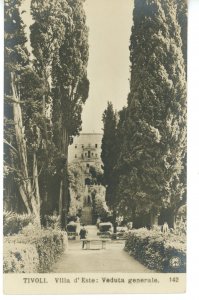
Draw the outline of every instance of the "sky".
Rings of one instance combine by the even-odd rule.
[[[130,73],[129,68],[130,64],[129,59],[129,44],[132,22],[133,0],[86,0],[84,5],[87,18],[87,25],[89,28],[89,52],[88,73],[88,77],[90,84],[89,96],[83,109],[82,120],[83,121],[82,128],[82,132],[101,132],[103,127],[102,118],[103,111],[105,110],[108,101],[112,102],[115,109],[120,110],[127,102],[127,97],[129,90],[129,81]]]
[[[107,105],[108,100],[112,102],[115,109],[118,110],[122,108],[127,102],[127,97],[129,90],[129,81],[130,73],[129,68],[130,64],[129,59],[129,44],[132,22],[133,0],[85,0],[84,7],[86,13],[87,25],[89,28],[89,58],[87,72],[88,70],[88,78],[90,82],[89,96],[83,108],[82,119],[82,132],[102,132],[103,125],[102,120],[102,115]],[[32,20],[30,14],[28,13],[30,5],[30,0],[24,0],[21,9],[28,11],[22,15],[24,22],[27,26],[26,28],[27,36]]]

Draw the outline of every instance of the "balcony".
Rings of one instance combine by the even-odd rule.
[[[85,151],[90,151],[88,150],[92,151],[96,150],[95,145],[89,145],[91,146],[86,146],[82,149]]]

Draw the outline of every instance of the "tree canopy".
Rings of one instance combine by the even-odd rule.
[[[130,90],[126,115],[124,135],[122,142],[122,147],[118,161],[118,167],[120,174],[118,195],[120,199],[119,208],[126,213],[140,215],[144,213],[155,212],[163,205],[175,207],[182,201],[185,188],[182,176],[184,168],[184,160],[186,152],[186,89],[185,64],[182,49],[181,29],[177,17],[177,8],[175,1],[151,0],[135,0],[135,6],[133,14],[133,24],[130,42],[130,55],[131,69]]]
[[[88,46],[88,30],[86,24],[86,19],[83,7],[83,0],[47,0],[43,1],[32,0],[30,10],[33,22],[30,28],[30,39],[32,50],[31,58],[26,48],[27,39],[24,28],[21,7],[22,0],[13,0],[5,2],[5,128],[5,146],[6,176],[10,176],[10,169],[14,175],[13,180],[19,182],[19,189],[26,208],[28,212],[32,210],[30,203],[38,205],[37,215],[40,216],[40,205],[52,198],[48,190],[52,192],[49,183],[54,184],[55,190],[59,190],[58,194],[53,196],[59,204],[59,213],[65,216],[66,211],[64,211],[69,193],[69,179],[67,169],[68,146],[72,137],[77,134],[81,128],[81,117],[82,107],[88,96],[89,83],[87,78]]]
[[[114,111],[113,106],[111,102],[108,102],[107,107],[104,112],[103,115],[104,131],[102,140],[102,144],[101,148],[102,148],[101,156],[103,164],[103,168],[104,172],[103,177],[103,183],[107,186],[106,193],[106,200],[108,204],[111,208],[113,208],[115,203],[116,197],[116,175],[115,168],[117,160],[118,151],[117,136],[117,113]]]

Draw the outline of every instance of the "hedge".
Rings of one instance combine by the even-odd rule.
[[[32,226],[27,226],[22,232],[22,233],[14,236],[4,237],[4,272],[17,272],[21,273],[30,272],[39,272],[41,273],[49,271],[52,265],[59,257],[64,250],[66,246],[66,233],[61,231],[56,230],[42,229],[36,228]],[[15,261],[18,260],[18,263]]]
[[[37,272],[39,265],[39,257],[36,249],[34,245],[29,245],[17,243],[9,242],[5,242],[4,245],[4,250],[3,269],[4,273],[32,273]]]
[[[178,236],[172,233],[164,234],[158,231],[148,230],[143,228],[136,230],[132,230],[126,237],[125,250],[131,255],[147,267],[154,270],[158,272],[182,273],[186,272],[186,253],[185,236]]]

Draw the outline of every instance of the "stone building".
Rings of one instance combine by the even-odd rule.
[[[95,181],[90,171],[90,167],[93,166],[98,170],[101,170],[103,173],[101,166],[102,166],[101,155],[101,148],[102,138],[103,134],[99,133],[82,133],[73,139],[73,144],[69,146],[68,158],[69,164],[73,163],[77,163],[81,165],[81,169],[83,170],[82,175],[82,185],[84,186],[84,190],[78,203],[75,196],[71,192],[71,203],[73,203],[73,208],[76,210],[81,201],[82,208],[81,215],[81,223],[87,224],[92,224],[93,220],[92,209],[92,188],[95,188],[97,192],[98,192],[104,189],[99,182],[95,182]]]
[[[102,138],[103,134],[99,133],[81,133],[80,135],[74,138],[73,144],[69,146],[69,155],[68,159],[69,163],[74,162],[79,162],[83,165],[85,169],[89,169],[90,166],[98,164],[102,165],[101,156],[101,148]]]

